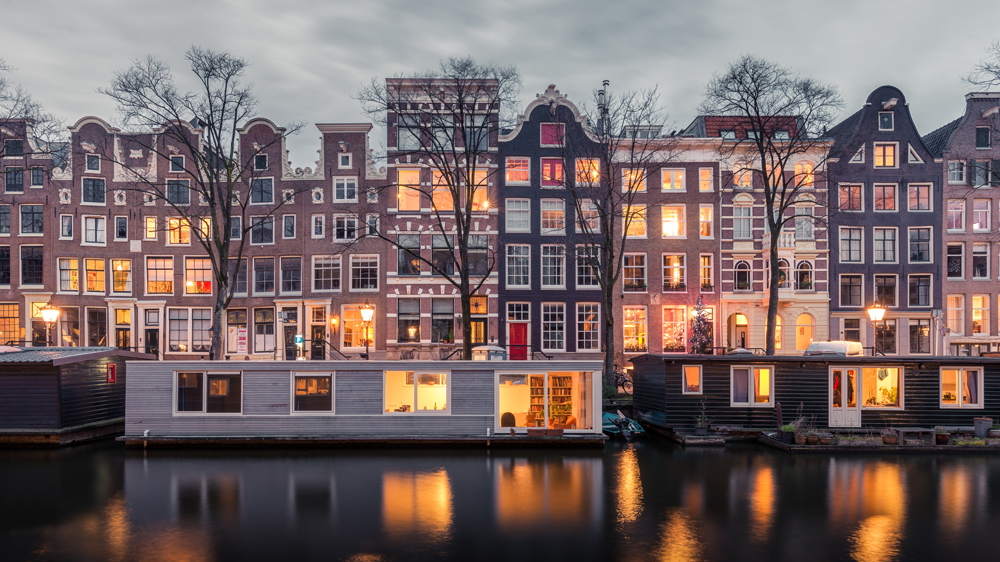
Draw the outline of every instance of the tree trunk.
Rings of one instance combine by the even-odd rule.
[[[780,234],[780,226],[777,231],[771,230],[769,253],[769,272],[770,280],[766,330],[765,337],[765,355],[772,356],[775,352],[775,341],[776,329],[775,322],[777,314],[778,302],[778,296],[780,277],[780,268],[778,260],[777,248],[778,238]]]
[[[226,297],[228,290],[220,286],[217,290],[213,312],[213,318],[211,330],[211,343],[209,355],[209,360],[218,360],[222,358],[223,346],[223,328],[226,310]]]
[[[614,384],[613,374],[615,365],[616,348],[615,343],[615,329],[613,309],[614,303],[614,296],[613,285],[608,285],[604,290],[604,302],[603,306],[605,310],[604,321],[604,347],[605,351],[604,362],[604,385],[609,386]]]
[[[461,298],[462,316],[462,326],[463,342],[462,359],[467,360],[471,360],[472,340],[471,317],[471,297],[470,293],[468,275],[464,272],[462,276]]]

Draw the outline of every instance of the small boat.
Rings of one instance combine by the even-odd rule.
[[[604,412],[602,422],[602,431],[609,436],[622,436],[628,441],[635,437],[645,435],[645,431],[637,421],[625,417],[620,410],[615,413],[609,412]]]

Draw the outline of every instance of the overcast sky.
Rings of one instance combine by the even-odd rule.
[[[663,104],[678,129],[691,121],[709,78],[743,53],[754,53],[840,88],[845,102],[842,118],[859,108],[873,89],[887,83],[903,90],[922,135],[961,115],[969,86],[960,81],[1000,35],[1000,2],[985,0],[952,5],[928,0],[811,2],[778,0],[756,1],[508,0],[504,1],[390,0],[234,0],[108,1],[0,0],[3,19],[0,57],[15,68],[13,80],[23,85],[49,110],[71,124],[87,114],[114,120],[114,104],[96,90],[109,84],[114,72],[129,67],[131,59],[151,54],[169,63],[181,83],[188,78],[182,55],[193,44],[238,55],[251,63],[247,78],[259,99],[259,114],[281,124],[302,120],[309,125],[289,142],[293,166],[314,166],[319,134],[313,123],[368,121],[352,94],[373,77],[382,78],[430,68],[449,55],[470,55],[482,62],[515,64],[523,74],[522,106],[552,83],[577,104],[588,100],[604,78],[618,91],[658,85]],[[372,146],[382,146],[384,139],[372,138]]]

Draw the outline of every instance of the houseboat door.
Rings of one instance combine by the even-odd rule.
[[[859,370],[855,368],[831,368],[830,373],[830,388],[829,427],[861,427],[861,411],[858,399]]]

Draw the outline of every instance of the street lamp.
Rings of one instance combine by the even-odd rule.
[[[57,321],[60,314],[59,309],[54,307],[49,304],[47,304],[40,308],[39,312],[46,326],[46,346],[51,345],[51,327]]]
[[[886,312],[886,308],[879,304],[876,300],[872,306],[867,309],[867,312],[873,324],[873,328],[875,335],[875,340],[873,348],[873,356],[877,355],[878,349],[877,323],[882,321]]]
[[[365,357],[366,361],[370,359],[369,352],[369,346],[370,342],[368,330],[374,315],[374,305],[372,305],[366,300],[365,304],[361,306],[360,310],[364,331],[364,335],[366,347]]]

